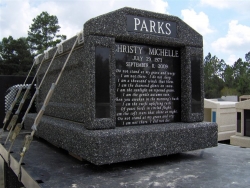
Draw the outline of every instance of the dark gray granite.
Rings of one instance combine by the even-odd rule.
[[[182,50],[182,55],[181,57],[183,58],[181,67],[182,75],[182,80],[181,84],[182,92],[182,107],[181,105],[182,111],[182,121],[184,122],[188,122],[203,121],[204,117],[204,84],[203,61],[203,52],[202,48],[188,47],[186,47],[185,50]],[[200,113],[192,113],[191,102],[192,104],[192,96],[191,69],[191,56],[193,55],[197,55],[200,59],[200,70],[201,79],[200,77],[201,85],[201,104]]]
[[[203,46],[203,40],[201,35],[189,26],[179,18],[175,16],[157,13],[138,9],[131,8],[123,8],[91,19],[84,24],[84,35],[86,36],[91,35],[95,35],[113,37],[118,41],[129,41],[133,43],[137,43],[159,45],[166,46],[166,45],[174,47],[186,46],[190,46],[202,48]],[[177,23],[177,38],[168,37],[164,37],[150,34],[145,34],[132,32],[128,32],[127,30],[126,15],[133,15],[142,17],[151,18],[168,21],[172,21]]]
[[[130,8],[123,8],[104,15],[91,19],[84,24],[84,43],[77,43],[64,72],[46,109],[45,114],[40,123],[36,135],[43,138],[53,144],[77,155],[86,160],[98,165],[159,156],[165,155],[198,149],[217,146],[217,136],[218,132],[216,123],[203,122],[204,105],[203,56],[203,41],[202,36],[177,17],[141,10]],[[116,125],[116,51],[116,43],[127,43],[135,45],[142,45],[166,47],[174,47],[179,50],[180,58],[181,85],[180,98],[181,109],[180,116],[180,121],[176,122],[159,124],[150,124],[120,127]],[[95,82],[96,47],[104,47],[109,49],[109,75],[110,115],[106,118],[96,118],[96,80]],[[131,15],[164,21],[176,22],[176,37],[162,36],[150,34],[127,31],[127,15]],[[76,39],[76,36],[62,43],[63,51],[61,54],[57,55],[41,88],[37,100],[37,110],[39,111],[42,106],[43,102],[52,83],[56,81],[58,75]],[[200,98],[194,99],[192,88],[192,57],[195,56],[199,67],[200,72],[197,78],[200,82],[199,88]],[[56,50],[55,48],[48,51],[49,58],[44,61],[38,76],[37,82],[38,86]],[[25,128],[30,130],[35,118],[35,114],[30,114],[25,121]],[[192,104],[196,104],[195,112],[192,111]],[[44,55],[40,55],[39,60],[41,61]]]
[[[172,154],[187,151],[217,146],[217,136],[218,132],[216,123],[201,122],[191,123],[173,123],[138,126],[116,127],[115,129],[97,130],[88,130],[83,127],[82,124],[51,117],[45,116],[44,115],[36,134],[56,146],[64,149],[75,154],[88,161],[97,165],[107,164],[152,157]],[[37,114],[29,114],[25,122],[25,129],[29,129],[33,122]]]
[[[111,129],[116,127],[115,123],[116,117],[116,110],[115,106],[116,104],[115,97],[116,99],[115,90],[115,57],[114,59],[115,53],[115,42],[114,38],[94,36],[89,36],[85,37],[85,43],[84,48],[87,52],[84,55],[84,60],[91,63],[86,63],[85,72],[85,80],[83,84],[85,89],[85,95],[83,103],[86,106],[85,111],[85,120],[84,124],[85,128],[90,129]],[[95,118],[96,111],[95,106],[95,84],[95,50],[96,46],[109,47],[111,50],[109,66],[109,69],[112,70],[110,74],[110,89],[109,87],[111,101],[110,103],[111,109],[110,114],[110,118]]]
[[[83,123],[86,129],[107,129],[115,127],[115,113],[116,109],[115,104],[115,62],[114,58],[115,54],[115,41],[137,44],[159,45],[164,46],[179,47],[181,52],[181,108],[181,122],[198,122],[203,120],[203,101],[204,97],[203,76],[203,48],[202,36],[177,17],[130,8],[123,8],[116,11],[91,19],[84,24],[84,44],[78,45],[72,55],[64,73],[45,112],[46,115]],[[107,119],[95,118],[95,84],[95,46],[103,46],[111,49],[110,62],[110,91],[111,97],[110,101],[111,117]],[[176,38],[131,32],[126,31],[126,15],[133,15],[147,17],[164,20],[173,21],[177,23],[177,36]],[[200,109],[200,113],[191,113],[192,94],[191,89],[191,62],[190,58],[193,53],[200,57],[201,75],[201,100],[202,104]],[[40,91],[38,99],[38,110],[40,109],[52,82],[57,78],[59,71],[68,55],[70,49],[77,37],[73,37],[62,44],[65,52],[57,57]],[[46,69],[46,65],[51,61],[48,59],[39,73],[38,84]],[[49,50],[49,57],[52,58],[56,49]],[[42,54],[39,58],[40,60],[43,56]]]

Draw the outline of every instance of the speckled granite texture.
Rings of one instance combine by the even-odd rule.
[[[87,130],[79,123],[67,121],[60,119],[44,116],[38,128],[37,134],[54,145],[67,150],[94,164],[98,165],[114,163],[126,161],[172,154],[187,151],[217,146],[217,124],[215,123],[202,122],[190,123],[180,123],[158,124],[141,126],[125,127],[117,127],[116,129],[96,130]],[[29,114],[26,119],[25,124],[25,129],[30,129],[30,126],[33,122],[37,114]]]
[[[202,36],[180,19],[177,17],[169,15],[152,12],[137,9],[129,8],[123,8],[91,19],[84,24],[84,36],[91,35],[95,35],[113,37],[118,41],[129,41],[133,43],[138,43],[155,45],[170,46],[175,47],[186,46],[190,46],[202,48],[203,46],[203,41]],[[149,18],[153,18],[161,20],[172,21],[177,23],[177,36],[176,38],[157,36],[157,35],[137,33],[133,32],[127,32],[126,15],[132,15]]]
[[[55,145],[75,154],[97,165],[112,163],[171,154],[186,151],[217,146],[217,124],[213,123],[203,122],[204,105],[203,66],[203,41],[202,36],[177,17],[141,10],[130,8],[123,8],[104,15],[91,19],[84,24],[84,43],[78,44],[73,52],[53,95],[50,102],[45,111],[45,115],[42,119],[36,134]],[[181,78],[181,122],[160,124],[116,127],[116,78],[115,46],[116,42],[122,43],[139,44],[143,44],[153,46],[176,47],[180,50],[181,58],[180,62]],[[95,99],[96,94],[95,87],[95,50],[97,46],[108,48],[110,52],[109,57],[109,68],[110,79],[109,83],[110,105],[110,118],[96,118]],[[177,25],[177,37],[169,37],[150,34],[128,32],[126,23],[127,15],[132,15],[136,16],[175,22]],[[69,53],[71,47],[76,39],[76,36],[62,43],[64,52],[56,56],[55,60],[40,90],[37,105],[37,110],[39,111],[50,87],[51,83],[55,81]],[[192,96],[191,57],[193,56],[197,57],[200,68],[200,90],[201,96],[198,107],[197,113],[192,113],[192,103],[194,97]],[[37,84],[39,84],[56,49],[56,48],[49,50],[49,57],[44,63],[41,70],[38,75]],[[30,114],[25,121],[25,128],[30,130],[35,118],[35,114]],[[40,62],[43,56],[43,54],[39,58]]]
[[[78,44],[72,54],[60,80],[51,99],[49,104],[46,109],[45,114],[56,117],[80,122],[84,122],[85,114],[84,107],[84,94],[85,88],[82,86],[85,81],[85,69],[83,66],[84,53],[83,52],[83,44]],[[46,76],[42,85],[41,86],[37,100],[37,110],[39,111],[48,92],[50,88],[52,83],[55,82],[63,65],[65,61],[68,56],[69,51],[76,39],[76,36],[63,43],[63,47],[64,53],[57,55],[52,64],[47,75]],[[49,59],[44,62],[38,75],[37,80],[37,84],[39,85],[50,62],[53,56],[57,49],[53,49],[49,51]],[[40,55],[39,60],[41,61],[44,55]]]
[[[203,48],[202,36],[177,17],[168,15],[161,14],[130,8],[124,8],[113,12],[91,19],[84,24],[84,44],[78,45],[72,55],[64,73],[45,112],[46,115],[60,118],[83,123],[83,126],[88,129],[104,129],[115,128],[115,113],[116,109],[115,104],[115,51],[115,41],[128,42],[134,44],[142,44],[179,47],[181,52],[181,108],[181,122],[198,122],[203,120],[203,104],[200,106],[200,113],[192,113],[191,108],[192,95],[191,88],[191,64],[190,55],[195,54],[200,57],[201,74],[201,102],[203,103],[204,96],[203,77]],[[111,118],[95,118],[95,88],[93,87],[95,84],[95,46],[101,46],[111,48],[110,63],[110,110]],[[177,38],[160,36],[149,34],[130,32],[126,31],[126,15],[132,15],[163,20],[177,22]],[[41,88],[38,99],[38,110],[39,110],[52,82],[57,78],[59,71],[67,57],[68,53],[76,38],[75,36],[63,43],[64,53],[57,56],[53,65]],[[46,69],[46,67],[55,53],[55,49],[49,50],[49,59],[44,63],[38,77],[38,84],[41,79]],[[38,58],[41,60],[43,55]]]

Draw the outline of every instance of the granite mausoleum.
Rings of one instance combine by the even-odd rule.
[[[99,165],[159,156],[217,146],[217,124],[210,122],[202,122],[204,116],[203,57],[203,41],[202,36],[177,17],[131,8],[123,8],[89,20],[84,25],[83,33],[74,50],[42,118],[36,134],[53,144],[66,150],[86,160]],[[37,108],[40,109],[51,85],[55,81],[76,38],[73,37],[60,45],[60,53],[55,59],[40,90],[37,100]],[[55,48],[39,56],[40,60],[45,54],[47,60],[43,63],[37,79],[38,85],[56,49]],[[29,130],[36,118],[36,114],[29,114],[25,122],[25,128]]]

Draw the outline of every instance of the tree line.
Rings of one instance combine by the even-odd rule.
[[[219,59],[215,56],[213,56],[209,53],[204,59],[204,82],[205,98],[218,98],[222,96],[233,95],[237,95],[237,96],[249,94],[250,96],[250,51],[245,54],[245,61],[240,58],[231,66],[225,63],[224,59]]]
[[[12,36],[4,37],[0,43],[0,75],[27,75],[30,68],[32,66],[34,57],[39,54],[42,53],[50,47],[54,47],[57,44],[66,39],[66,35],[57,35],[61,27],[59,26],[57,17],[53,15],[49,15],[47,12],[43,12],[31,21],[33,21],[29,28],[27,33],[27,37],[22,37],[15,40]]]
[[[66,39],[66,35],[57,35],[61,27],[59,26],[57,17],[53,15],[49,15],[47,12],[43,12],[34,19],[32,24],[31,24],[27,33],[27,37],[23,37],[15,39],[11,36],[2,39],[0,43],[0,75],[27,75],[29,70],[32,65],[34,57],[39,54],[61,42],[61,41]],[[204,82],[205,98],[216,98],[228,95],[238,95],[250,94],[250,51],[245,56],[245,60],[239,59],[231,66],[225,63],[225,61],[214,56],[213,57],[210,52],[204,59]]]

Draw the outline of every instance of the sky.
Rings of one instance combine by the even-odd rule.
[[[219,59],[223,59],[227,64],[232,65],[240,58],[245,59],[245,54],[250,51],[250,0],[0,0],[0,39],[11,36],[15,39],[22,37],[26,37],[30,26],[33,22],[32,20],[45,10],[51,15],[57,16],[59,23],[61,27],[60,34],[65,34],[67,38],[71,38],[83,29],[83,24],[88,20],[92,18],[109,12],[124,7],[129,7],[141,9],[176,16],[180,18],[203,36],[203,46],[204,58],[210,52],[212,56],[216,55]]]

